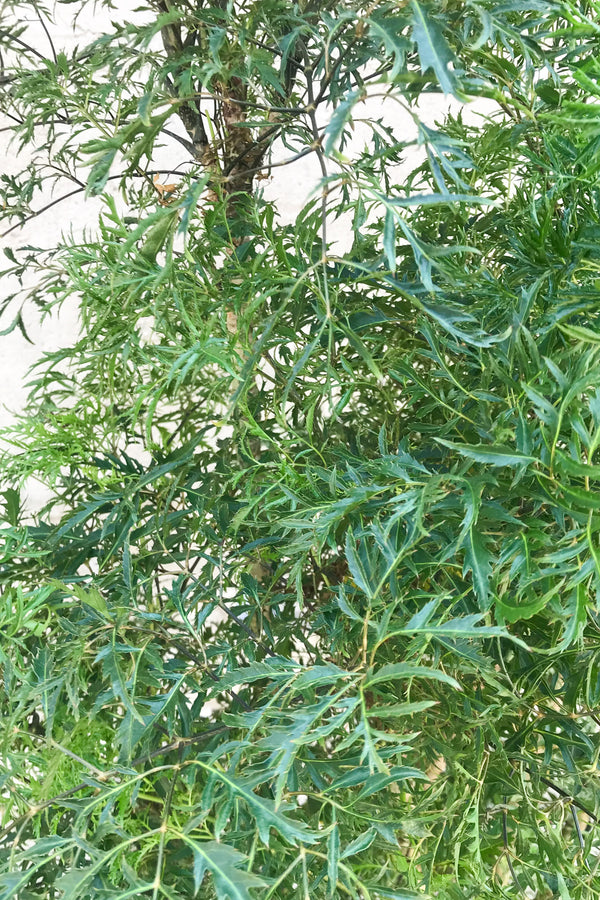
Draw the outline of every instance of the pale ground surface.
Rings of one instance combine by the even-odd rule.
[[[27,373],[42,352],[66,345],[77,336],[77,308],[73,305],[39,324],[31,314],[25,319],[29,334],[35,344],[29,344],[18,331],[0,339],[0,428],[10,423],[15,412],[22,408],[27,394]],[[83,194],[58,205],[2,240],[0,247],[17,247],[29,244],[39,247],[52,246],[62,231],[80,235],[85,227],[94,225],[102,202],[94,198],[84,200]],[[270,181],[261,183],[268,199],[280,199],[283,217],[292,222],[318,182],[320,174],[316,157],[307,157],[289,167],[273,169]],[[70,19],[71,7],[60,6],[57,11],[57,28],[52,32],[57,49],[85,44],[110,27],[110,17],[102,9],[80,16],[74,28]],[[364,104],[355,114],[364,120],[384,114],[403,141],[414,129],[410,117],[391,101],[384,105],[379,96]],[[24,152],[18,154],[8,143],[6,134],[0,133],[0,172],[16,174],[27,162]],[[432,96],[420,112],[427,125],[442,120],[449,105],[445,98]],[[39,25],[34,25],[27,38],[39,48],[48,48],[47,40]],[[342,249],[347,235],[347,223],[340,221],[330,228],[331,237],[339,241]],[[173,148],[168,148],[155,159],[156,168],[171,168],[174,160]],[[36,509],[45,494],[32,485],[29,490],[29,508]],[[353,140],[359,147],[368,128],[357,121]],[[16,288],[6,277],[0,284],[0,300]],[[176,144],[177,161],[185,162],[185,150]],[[469,115],[475,116],[479,107],[470,106]],[[281,148],[279,158],[285,158],[290,153]],[[414,164],[414,158],[406,162],[409,170]],[[451,106],[454,112],[459,105],[452,101]],[[5,260],[0,256],[0,266],[4,267]]]

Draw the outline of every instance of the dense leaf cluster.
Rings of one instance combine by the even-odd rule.
[[[0,898],[290,900],[527,897],[585,900],[599,896],[600,520],[600,31],[597,0],[417,0],[376,3],[299,0],[149,0],[129,17],[112,8],[112,29],[88,46],[65,52],[52,43],[52,18],[37,1],[2,0],[2,107],[16,146],[33,154],[19,176],[0,175],[4,233],[76,196],[103,198],[95,232],[7,252],[5,278],[25,278],[23,290],[2,298],[3,329],[26,328],[27,316],[77,304],[81,331],[73,345],[44,356],[32,375],[29,407],[6,437],[0,555]],[[311,155],[322,175],[319,193],[290,225],[264,193],[262,175]],[[49,486],[53,499],[32,518],[23,511],[20,491],[32,476]],[[444,93],[455,100],[445,120],[432,125],[427,100]],[[368,97],[382,112],[369,115],[367,143],[352,138]],[[352,242],[343,252],[330,238],[333,223],[346,223]],[[164,172],[154,162],[165,145],[184,162]],[[50,44],[31,43],[27,21],[43,21]],[[403,110],[401,129],[388,111]]]

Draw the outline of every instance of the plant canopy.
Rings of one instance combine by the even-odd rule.
[[[52,11],[36,0],[0,0],[0,108],[22,171],[0,175],[0,220],[5,235],[54,215],[63,235],[5,249],[0,328],[5,335],[62,309],[79,310],[79,332],[33,367],[27,407],[2,437],[0,540],[0,900],[335,900],[514,898],[589,900],[600,897],[600,8],[599,0],[144,0],[131,12],[105,0],[106,32],[73,48],[60,46]],[[296,180],[303,160],[316,164],[319,184],[294,222],[287,219],[285,189],[273,198],[271,172]],[[68,197],[96,209],[95,224],[79,234],[62,217]],[[33,478],[50,492],[45,508],[29,511],[23,498]],[[83,0],[62,0],[56,7],[81,22],[95,10]],[[447,113],[432,121],[431,104],[445,98]]]

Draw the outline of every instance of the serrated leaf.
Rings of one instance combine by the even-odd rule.
[[[59,695],[63,688],[65,679],[64,674],[57,673],[55,669],[56,663],[55,657],[51,649],[47,647],[42,647],[35,656],[32,666],[33,674],[37,680],[35,686],[44,714],[44,721],[46,736],[51,737],[53,733],[54,718]]]
[[[363,617],[352,607],[343,593],[343,586],[340,586],[336,595],[336,602],[342,612],[349,618],[358,622],[363,622]]]
[[[150,113],[152,108],[153,92],[150,91],[143,95],[139,102],[137,111],[141,121],[145,126],[150,127],[151,125]]]
[[[98,870],[98,862],[91,865],[78,868],[72,868],[59,878],[56,883],[56,887],[62,892],[61,896],[61,900],[78,900],[89,897],[90,884],[89,883],[94,877]]]
[[[346,535],[345,548],[346,558],[351,576],[357,587],[369,597],[373,597],[373,588],[370,582],[369,573],[357,546],[357,541],[352,533],[349,530]]]
[[[383,249],[387,264],[392,273],[395,274],[396,268],[396,218],[394,210],[387,208],[385,215],[383,234]]]
[[[360,835],[347,846],[340,855],[340,860],[342,860],[360,853],[369,848],[378,834],[374,827],[370,827],[367,831]]]
[[[391,767],[389,774],[377,773],[370,775],[366,780],[363,788],[358,795],[359,799],[363,800],[382,790],[392,784],[409,779],[424,780],[428,780],[425,773],[415,768],[403,766]]]
[[[561,451],[558,448],[555,452],[555,466],[556,470],[578,477],[596,479],[600,479],[600,465],[595,465],[581,462],[573,459]]]
[[[13,488],[8,488],[1,492],[1,495],[4,499],[4,514],[8,523],[14,526],[18,525],[21,506],[20,491]]]
[[[492,557],[480,532],[472,527],[464,541],[465,557],[463,569],[463,574],[472,573],[474,591],[481,606],[486,611],[489,606],[489,582],[492,572]]]
[[[579,637],[587,619],[588,600],[587,595],[587,590],[585,584],[581,583],[571,591],[567,606],[567,616],[561,641],[557,647],[558,652],[563,652],[575,642]]]
[[[105,507],[113,503],[115,499],[120,499],[118,494],[107,494],[95,498],[87,503],[76,513],[67,520],[58,530],[56,534],[56,540],[58,540],[95,513],[97,513]]]
[[[478,624],[484,614],[480,613],[453,619],[443,622],[436,622],[418,627],[411,627],[409,622],[405,628],[399,629],[396,633],[400,634],[419,633],[430,634],[433,638],[437,636],[444,637],[483,638],[496,637],[511,637],[503,628]]]
[[[393,58],[393,63],[388,76],[390,81],[396,79],[404,67],[407,53],[410,49],[410,44],[404,32],[407,24],[407,19],[403,16],[392,16],[387,10],[384,14],[373,12],[369,20],[370,31],[372,36],[380,40],[386,50]]]
[[[157,255],[161,252],[169,237],[172,237],[179,223],[179,209],[175,208],[165,212],[161,210],[161,214],[157,221],[146,231],[142,245],[139,251],[140,255],[150,262],[156,262]]]
[[[374,774],[368,765],[357,766],[334,780],[327,788],[328,793],[350,788],[360,784],[364,784],[360,797],[369,796],[385,788],[390,784],[409,779],[426,780],[427,776],[420,770],[412,767],[402,766],[395,766],[384,772]]]
[[[513,623],[530,618],[536,614],[547,606],[550,598],[546,594],[539,596],[534,596],[533,600],[525,598],[521,601],[520,597],[517,603],[512,597],[497,597],[494,604],[499,620],[503,622]]]
[[[581,488],[573,487],[560,483],[555,483],[552,495],[552,500],[568,509],[581,510],[596,510],[600,509],[600,491],[591,489],[587,490]],[[557,493],[562,494],[561,498],[557,497]]]
[[[95,662],[103,660],[103,673],[110,681],[114,696],[119,698],[132,718],[144,727],[146,723],[144,717],[138,712],[130,695],[126,677],[122,667],[126,666],[126,661],[122,656],[138,649],[117,643],[114,634],[110,643],[98,653]]]
[[[234,796],[244,801],[254,816],[259,832],[260,837],[264,844],[268,846],[271,827],[289,844],[303,843],[312,843],[319,840],[319,835],[311,832],[305,823],[295,821],[284,814],[285,807],[277,807],[274,801],[267,798],[260,797],[254,792],[252,780],[244,777],[236,777],[226,772],[203,763],[204,768],[219,781],[226,785]]]
[[[432,69],[435,74],[444,93],[455,93],[455,77],[449,66],[455,61],[454,56],[440,28],[424,6],[417,0],[411,0],[411,5],[413,12],[413,28],[412,35],[417,46],[422,72]]]
[[[279,666],[276,659],[271,663],[256,663],[236,669],[221,676],[219,680],[219,688],[225,689],[242,684],[251,684],[262,679],[285,681],[292,679],[298,670],[297,665],[288,660],[281,660]]]
[[[431,599],[411,617],[405,627],[406,633],[424,628],[430,620],[439,604],[438,599]]]
[[[243,868],[247,863],[247,857],[236,849],[226,844],[213,841],[197,841],[182,833],[182,839],[192,850],[194,861],[194,896],[197,896],[207,870],[211,873],[218,900],[256,900],[249,894],[249,888],[264,888],[268,885],[263,879]]]
[[[104,598],[98,589],[94,587],[87,589],[82,586],[77,584],[73,584],[70,589],[74,596],[82,603],[86,604],[92,608],[104,618],[109,621],[113,618],[112,614]],[[68,590],[67,586],[63,586]]]
[[[102,192],[109,178],[111,168],[114,162],[117,152],[117,148],[110,148],[100,155],[94,163],[88,176],[86,188],[86,196],[96,196]]]
[[[512,466],[527,465],[537,461],[535,457],[520,453],[502,445],[480,445],[460,444],[444,439],[435,437],[436,441],[446,447],[457,452],[461,455],[479,462],[495,466]]]
[[[430,678],[447,684],[460,690],[460,686],[457,681],[446,673],[438,669],[433,669],[423,666],[412,665],[408,663],[391,663],[383,666],[376,671],[367,674],[365,681],[365,688],[382,682],[401,679],[420,678]]]
[[[337,896],[337,887],[340,853],[340,838],[339,829],[336,822],[330,831],[327,842],[327,865],[328,887],[328,898],[334,898]]]
[[[436,701],[417,701],[373,707],[366,712],[368,717],[383,719],[401,717],[423,711],[436,705]]]
[[[560,322],[557,323],[559,328],[564,334],[573,339],[585,343],[600,344],[600,333],[594,331],[584,326],[573,325]]]
[[[0,330],[0,336],[6,336],[13,332],[17,328],[22,335],[32,346],[34,343],[29,336],[25,327],[21,311],[19,311],[9,325],[4,329]]]
[[[348,92],[344,98],[337,106],[325,130],[323,145],[324,152],[329,155],[334,149],[339,142],[346,126],[351,120],[353,109],[356,103],[364,97],[364,92],[361,88]]]

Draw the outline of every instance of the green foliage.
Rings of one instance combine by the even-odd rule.
[[[81,237],[66,233],[52,246],[7,250],[4,275],[23,283],[2,301],[3,333],[67,305],[79,308],[81,333],[71,345],[44,355],[31,374],[29,403],[16,426],[4,434],[0,538],[0,786],[0,900],[167,898],[298,900],[413,898],[598,898],[600,627],[600,332],[599,5],[593,0],[331,2],[149,0],[129,16],[110,6],[111,30],[73,52],[33,40],[27,23],[41,21],[52,39],[52,16],[35,0],[3,0],[1,105],[17,151],[31,152],[20,174],[0,177],[4,232],[60,206],[62,195],[102,204],[96,227]],[[280,220],[286,197],[267,202],[258,173],[268,173],[277,141],[292,179],[296,160],[312,153],[321,167],[322,187],[290,226]],[[52,491],[48,506],[28,516],[20,497],[33,476]],[[352,130],[370,96],[383,107],[359,147]],[[330,237],[334,222],[347,223],[352,245],[343,253]],[[427,100],[445,93],[451,106],[433,127]],[[160,172],[155,161],[165,144],[181,164]],[[90,9],[77,0],[65,9],[83,17]],[[404,114],[402,127],[391,126],[387,109]],[[456,105],[476,100],[479,118]]]

